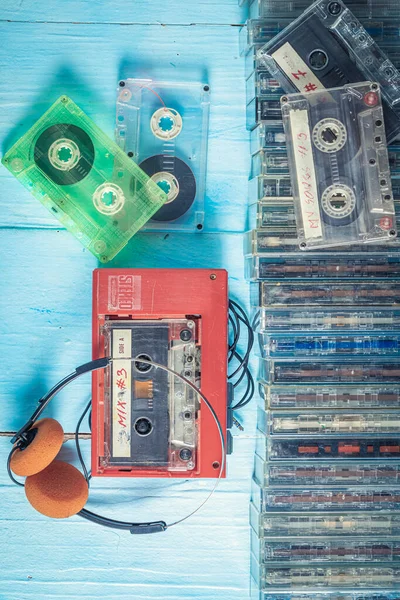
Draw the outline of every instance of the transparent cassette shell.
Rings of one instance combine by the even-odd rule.
[[[252,167],[251,176],[255,177],[263,175],[283,175],[290,176],[288,155],[286,149],[284,150],[261,150],[252,156]],[[273,119],[274,114],[269,118]],[[269,107],[265,104],[266,108]],[[263,119],[257,119],[260,121]],[[293,187],[293,180],[292,185]]]
[[[400,408],[400,385],[373,384],[365,385],[302,385],[270,386],[259,382],[259,393],[264,407],[271,409],[306,409],[315,408],[320,409],[324,408],[341,409],[375,409]]]
[[[260,360],[260,378],[267,383],[288,384],[319,384],[326,385],[332,383],[337,383],[396,384],[400,384],[400,367],[396,361],[379,359],[358,360],[348,357],[344,363],[343,359],[335,361],[329,360],[293,360],[289,359],[273,360],[264,359]]]
[[[360,308],[366,305],[370,308],[385,306],[390,307],[400,305],[400,283],[394,282],[384,282],[376,281],[353,283],[344,280],[336,282],[327,280],[313,283],[300,281],[295,283],[278,282],[270,281],[255,282],[251,284],[251,301],[254,306],[280,308],[291,306],[308,307],[311,303],[315,308],[341,305]]]
[[[259,590],[259,583],[252,578],[251,581],[251,596],[252,600],[399,600],[398,592],[391,592],[387,590],[363,591],[349,591],[321,590],[309,592],[293,591],[286,592]]]
[[[198,326],[194,320],[163,319],[154,321],[138,320],[108,320],[102,329],[105,340],[105,355],[112,356],[114,360],[106,371],[105,386],[105,430],[103,467],[118,466],[122,469],[152,467],[156,469],[174,471],[191,471],[196,468],[198,399],[195,392],[173,375],[141,362],[140,357],[158,362],[183,375],[196,386],[200,384],[201,348],[196,341],[199,335]]]
[[[363,459],[400,460],[400,438],[398,434],[384,437],[368,436],[363,436],[359,434],[351,434],[323,439],[316,436],[308,437],[303,440],[293,437],[289,440],[283,437],[265,438],[260,431],[260,436],[257,440],[257,452],[262,457],[267,457],[271,461],[300,459],[321,460],[331,461],[336,460]]]
[[[267,202],[275,202],[276,198],[281,198],[292,199],[292,189],[290,177],[288,175],[280,176],[261,176],[252,177],[249,181],[249,203],[250,205],[259,201],[259,200],[263,200]]]
[[[251,132],[250,141],[251,154],[255,154],[262,149],[269,149],[271,150],[284,148],[286,147],[285,136],[282,121],[271,121],[269,122],[262,122]]]
[[[259,343],[262,356],[266,358],[294,357],[298,358],[311,357],[349,357],[347,356],[384,357],[389,356],[398,357],[400,353],[400,334],[389,333],[385,334],[372,332],[368,334],[356,333],[341,334],[331,333],[325,335],[320,333],[307,335],[301,332],[292,332],[288,333],[258,333]]]
[[[285,537],[292,538],[298,536],[306,537],[313,536],[330,537],[361,536],[400,536],[400,515],[390,512],[330,512],[322,513],[318,512],[300,513],[261,513],[255,505],[251,503],[250,510],[250,520],[253,530],[262,538],[278,538]]]
[[[400,275],[400,254],[380,252],[346,254],[337,252],[333,257],[332,253],[324,254],[307,253],[300,256],[294,253],[275,253],[270,256],[249,256],[245,258],[245,275],[248,280],[254,281],[268,279],[277,279],[281,280],[302,278],[313,279],[338,279],[342,278],[363,279],[380,279],[387,280]]]
[[[321,539],[322,538],[296,539],[289,540],[285,539],[259,539],[255,531],[251,531],[251,551],[261,564],[268,564],[272,565],[282,563],[286,565],[304,565],[316,563],[321,564],[334,562],[338,563],[351,562],[379,563],[384,562],[393,564],[400,562],[400,540],[395,540],[388,538],[363,539],[351,540],[347,538]]]
[[[209,86],[200,82],[171,82],[129,78],[121,82],[117,90],[116,131],[116,140],[125,152],[141,165],[152,157],[163,157],[160,163],[162,172],[176,176],[179,187],[179,195],[175,198],[170,187],[171,200],[167,198],[172,205],[174,201],[182,203],[182,209],[187,206],[186,212],[177,216],[171,211],[171,220],[150,220],[144,230],[177,231],[201,231],[204,226],[204,207],[205,195],[210,95]],[[171,127],[169,121],[175,121],[170,133],[157,130],[156,116],[161,109],[166,113],[160,116],[160,124],[163,118],[167,123],[164,127]],[[158,178],[163,189],[172,184],[165,176],[163,180]],[[181,160],[189,168],[181,171]],[[194,184],[190,183],[193,175]]]
[[[310,2],[307,0],[250,0],[249,4],[249,19],[255,19],[269,17],[270,19],[275,18],[287,17],[291,19],[298,17],[302,12],[310,7]],[[395,0],[357,0],[347,0],[346,4],[350,10],[368,26],[369,19],[400,19],[400,12],[398,4]]]
[[[284,90],[280,87],[280,83],[276,79],[272,78],[269,72],[264,69],[260,70],[258,69],[253,71],[246,81],[246,104],[249,104],[255,97],[262,98],[273,98],[280,97],[285,94]],[[281,115],[279,115],[279,121],[275,122],[280,125],[281,132],[283,132],[283,127],[281,119]]]
[[[301,436],[301,438],[320,436],[328,438],[332,436],[367,435],[396,435],[400,430],[400,416],[398,410],[373,411],[358,409],[357,413],[349,410],[339,410],[327,412],[323,410],[311,412],[307,406],[302,412],[267,410],[258,407],[258,427],[260,431],[271,438],[276,437],[294,437]]]
[[[282,197],[280,198],[271,198],[271,200],[261,200],[250,205],[248,211],[248,229],[255,230],[267,230],[269,234],[271,229],[283,229],[287,230],[295,227],[295,220],[293,203],[289,198]],[[254,234],[246,234],[249,239],[245,241],[247,251],[252,253],[255,249],[254,243],[252,238],[256,238],[260,235],[258,232]]]
[[[22,138],[18,140],[2,159],[4,165],[83,245],[103,263],[108,262],[126,245],[131,238],[164,204],[166,197],[162,190],[133,162],[127,158],[115,142],[106,136],[94,122],[67,96],[61,96]]]
[[[278,463],[266,461],[256,453],[254,461],[254,477],[258,484],[266,489],[285,488],[292,490],[298,488],[303,490],[305,487],[325,489],[343,486],[386,486],[390,488],[400,485],[400,463],[376,461],[341,461],[333,462],[298,460],[294,462],[284,461]]]
[[[400,309],[378,309],[353,306],[355,307],[333,310],[328,308],[316,307],[311,311],[299,308],[294,310],[272,309],[259,308],[259,323],[258,330],[262,333],[278,332],[283,330],[295,332],[304,331],[321,331],[325,332],[350,331],[364,332],[373,330],[386,331],[400,330]]]
[[[307,511],[333,511],[337,510],[344,511],[368,511],[391,510],[398,511],[400,507],[400,488],[373,488],[362,486],[358,487],[340,487],[332,489],[320,488],[309,488],[305,487],[301,489],[279,488],[261,488],[257,482],[253,481],[252,490],[252,502],[260,512],[283,511],[292,511],[296,512]]]
[[[398,98],[400,87],[400,74],[392,62],[379,47],[350,10],[341,2],[334,4],[329,0],[319,0],[307,8],[300,17],[258,52],[259,59],[288,93],[332,88],[349,83],[364,81],[374,81],[382,86],[387,137],[390,143],[398,136],[400,129]],[[366,2],[367,16],[380,19],[398,17],[399,9],[397,4],[390,7],[386,2],[370,4]],[[356,5],[352,3],[351,8],[356,9]]]
[[[253,578],[260,581],[262,589],[273,588],[291,588],[295,590],[303,588],[310,591],[320,588],[336,588],[340,591],[344,588],[352,589],[357,588],[369,590],[374,589],[396,589],[400,583],[400,568],[390,563],[382,563],[378,566],[365,563],[361,563],[354,566],[318,566],[276,567],[260,565],[253,554],[252,558],[251,573]]]
[[[292,94],[282,97],[282,112],[292,181],[299,247],[303,250],[308,250],[363,243],[388,243],[397,235],[387,149],[379,87],[376,83],[358,83],[334,89],[318,91],[308,94]]]
[[[274,120],[281,118],[281,110],[280,97],[277,93],[266,96],[255,97],[247,104],[246,111],[246,125],[248,130],[251,130],[263,121]],[[286,150],[280,158],[265,160],[268,164],[269,168],[265,167],[265,170],[255,174],[288,173],[288,168],[284,169],[279,166],[279,170],[274,163],[282,161],[287,162]]]
[[[239,32],[239,49],[241,55],[246,54],[254,44],[264,44],[270,40],[291,23],[291,18],[282,18],[279,22],[275,19],[259,19],[257,18],[248,20],[245,26],[242,27]]]

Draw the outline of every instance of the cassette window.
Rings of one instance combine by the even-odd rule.
[[[334,89],[319,91],[308,94],[294,94],[282,97],[282,113],[288,147],[288,154],[293,187],[294,204],[300,249],[306,250],[352,244],[388,242],[397,236],[389,166],[379,88],[375,83],[361,83]]]
[[[200,231],[204,228],[206,172],[210,94],[210,85],[198,82],[165,82],[146,79],[127,79],[120,82],[117,93],[116,139],[125,152],[134,159],[147,174],[167,195],[167,202],[152,218],[146,225],[145,229],[166,231],[170,230],[189,231]]]

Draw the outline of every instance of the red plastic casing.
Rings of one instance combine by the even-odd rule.
[[[192,269],[96,269],[93,274],[93,359],[105,356],[105,342],[102,332],[102,326],[107,319],[148,319],[183,318],[190,315],[201,316],[201,391],[213,406],[224,432],[226,445],[227,411],[228,294],[228,273],[224,270]],[[214,418],[203,402],[199,411],[198,428],[198,444],[196,466],[194,470],[181,472],[133,467],[129,472],[102,466],[101,459],[104,455],[104,370],[93,372],[92,382],[92,475],[100,477],[152,477],[187,478],[215,478],[219,475],[222,453],[220,436]]]

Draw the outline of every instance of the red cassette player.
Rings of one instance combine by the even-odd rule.
[[[228,288],[226,271],[199,269],[99,269],[94,271],[93,290],[93,359],[109,356],[113,359],[107,370],[93,372],[92,427],[92,476],[215,478],[219,476],[223,459],[220,434],[212,414],[196,392],[175,375],[142,361],[151,361],[168,367],[198,387],[213,407],[226,438],[227,418]]]

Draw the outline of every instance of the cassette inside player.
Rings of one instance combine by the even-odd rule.
[[[306,94],[292,94],[282,97],[282,113],[287,142],[300,250],[304,250],[362,243],[385,243],[395,239],[397,233],[389,164],[379,85],[375,83],[365,82],[328,90],[317,91]]]

